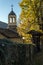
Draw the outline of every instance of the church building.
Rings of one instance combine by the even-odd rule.
[[[16,15],[13,10],[13,6],[12,5],[11,11],[8,15],[8,24],[7,28],[3,29],[5,28],[0,28],[0,39],[5,39],[3,38],[11,40],[13,42],[22,42],[22,39],[19,35],[17,31],[17,26],[16,19]]]

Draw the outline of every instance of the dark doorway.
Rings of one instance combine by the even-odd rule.
[[[36,52],[40,51],[40,36],[34,36],[33,34],[32,40],[33,38],[32,42],[36,45]]]

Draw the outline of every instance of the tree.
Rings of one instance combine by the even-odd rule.
[[[31,38],[32,36],[26,33],[31,30],[35,30],[40,31],[39,21],[40,23],[39,19],[41,16],[41,9],[40,11],[41,3],[40,5],[41,1],[42,0],[22,0],[20,4],[19,4],[21,8],[22,12],[21,10],[20,18],[21,22],[18,27],[18,31],[20,35],[24,37],[26,43],[31,42]]]

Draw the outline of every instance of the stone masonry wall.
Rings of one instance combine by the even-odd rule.
[[[0,64],[3,63],[2,65],[31,65],[29,64],[33,62],[31,62],[32,60],[33,55],[34,53],[34,49],[33,51],[34,47],[34,46],[27,44],[14,43],[13,43],[8,40],[3,39],[5,40],[0,40],[0,60],[1,60]],[[3,61],[4,58],[5,61]],[[2,57],[3,55],[3,59]]]

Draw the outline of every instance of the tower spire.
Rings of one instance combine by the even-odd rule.
[[[11,5],[11,9],[13,12],[13,5]]]

